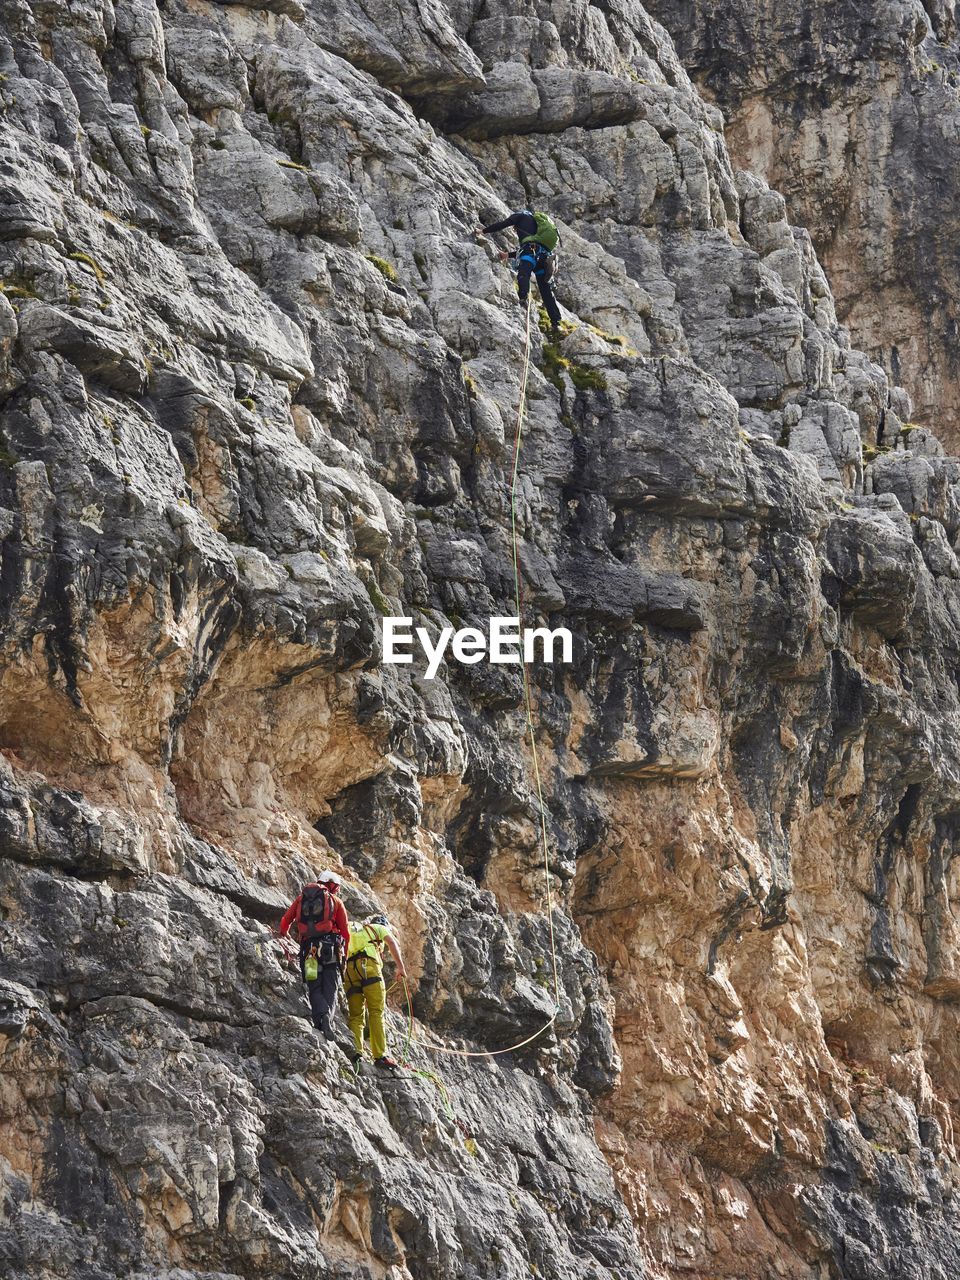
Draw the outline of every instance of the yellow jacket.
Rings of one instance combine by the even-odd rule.
[[[363,955],[380,962],[386,939],[390,931],[388,926],[377,924],[350,924],[350,937],[347,954],[348,961]]]

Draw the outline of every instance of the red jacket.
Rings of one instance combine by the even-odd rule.
[[[340,933],[343,939],[345,951],[349,945],[350,937],[348,920],[345,909],[339,898],[334,898],[334,906],[333,925]],[[280,936],[286,936],[291,926],[297,921],[302,897],[302,892],[288,908],[281,921],[279,929]]]

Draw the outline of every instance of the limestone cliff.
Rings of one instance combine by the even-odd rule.
[[[829,276],[841,318],[860,345],[910,391],[916,422],[931,428],[955,450],[960,446],[960,243],[956,212],[960,195],[960,53],[956,5],[948,0],[891,0],[823,5],[752,0],[732,6],[709,0],[652,0],[649,8],[674,34],[684,66],[728,116],[728,140],[737,163],[757,171],[787,196],[790,217],[808,227]],[[873,444],[889,444],[881,435]]]
[[[904,429],[909,398],[849,342],[810,240],[760,178],[731,168],[720,113],[694,90],[668,36],[634,0],[541,4],[256,0],[0,0],[0,584],[0,1270],[12,1280],[360,1280],[947,1279],[960,1264],[954,1123],[960,1092],[956,843],[960,837],[960,473],[930,432]],[[519,669],[448,662],[437,679],[382,661],[381,617],[406,614],[433,631],[513,612],[510,476],[524,325],[508,274],[471,227],[529,201],[554,211],[564,236],[558,293],[572,329],[559,346],[535,334],[516,511],[527,618],[573,629],[575,662],[532,670],[551,862],[549,909]],[[310,1028],[299,982],[282,964],[268,927],[320,863],[344,870],[350,912],[389,909],[410,964],[414,1023],[392,995],[394,1041],[423,1074],[356,1079]],[[552,936],[561,974],[559,1009],[550,982]]]

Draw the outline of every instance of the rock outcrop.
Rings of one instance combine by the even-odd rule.
[[[960,835],[960,472],[929,431],[909,428],[909,397],[849,341],[811,242],[760,178],[731,168],[718,111],[695,92],[667,34],[634,0],[540,6],[270,2],[0,0],[3,196],[0,208],[0,755],[0,1259],[11,1280],[254,1278],[702,1280],[946,1280],[960,1260],[954,1119],[960,1088],[955,848]],[[545,870],[519,668],[447,661],[439,677],[383,662],[381,618],[403,615],[434,631],[512,614],[511,468],[525,329],[508,274],[471,228],[529,200],[555,212],[563,237],[558,294],[570,323],[559,345],[536,332],[514,506],[527,620],[574,631],[574,661],[531,670],[550,864]],[[349,911],[389,910],[411,970],[412,1017],[393,994],[392,1039],[413,1069],[394,1082],[358,1075],[310,1029],[299,979],[285,969],[268,928],[320,862],[344,871]]]
[[[753,1],[736,7],[704,0],[691,4],[654,0],[648,7],[672,32],[685,67],[728,117],[727,137],[736,162],[758,173],[785,194],[791,218],[808,228],[828,273],[840,316],[859,345],[909,390],[916,420],[955,448],[960,447],[960,252],[956,212],[960,195],[960,56],[955,5],[937,0],[896,0],[892,3],[821,5]]]

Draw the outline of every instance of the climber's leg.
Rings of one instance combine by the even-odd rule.
[[[365,999],[362,988],[352,987],[348,993],[349,1028],[354,1042],[356,1055],[362,1056],[364,1045],[363,1038],[366,1015]]]
[[[524,248],[517,257],[517,286],[518,296],[521,304],[526,305],[529,295],[530,277],[536,265],[536,258],[533,250]]]
[[[376,1061],[386,1055],[385,1006],[387,999],[382,977],[379,981],[371,983],[363,989],[369,1016],[371,1053]]]
[[[536,276],[539,291],[553,328],[558,330],[561,320],[561,313],[550,283],[538,269]]]

